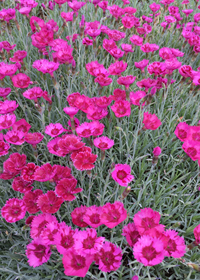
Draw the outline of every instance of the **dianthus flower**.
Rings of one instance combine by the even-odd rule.
[[[64,255],[69,253],[67,252],[72,248],[74,248],[75,240],[74,235],[77,231],[78,233],[78,229],[75,230],[71,229],[71,226],[66,225],[65,222],[61,222],[59,225],[59,231],[55,234],[54,238],[56,247],[59,253]]]
[[[39,132],[35,132],[33,133],[27,133],[24,137],[25,142],[26,142],[32,145],[36,148],[36,145],[42,141],[44,137],[44,135],[43,135]]]
[[[53,168],[53,172],[54,170],[55,174],[52,179],[55,183],[57,183],[61,180],[65,178],[73,178],[73,176],[71,174],[71,169],[69,167],[65,166],[58,165],[54,165]]]
[[[103,48],[108,52],[109,52],[113,49],[117,48],[117,46],[114,40],[110,39],[104,39],[103,42]]]
[[[88,45],[86,46],[93,45],[93,40],[88,38],[89,37],[85,37],[84,39],[83,37],[82,44],[84,45]]]
[[[63,202],[63,201],[62,197],[57,197],[54,191],[48,191],[47,193],[40,195],[37,201],[37,204],[42,212],[45,213],[53,214],[57,212],[60,208],[60,207]]]
[[[134,92],[130,92],[130,100],[133,105],[142,106],[140,105],[144,106],[145,105],[145,101],[143,104],[140,104],[140,100],[144,98],[146,95],[147,94],[143,91],[138,91]]]
[[[11,173],[19,174],[24,167],[25,167],[26,163],[26,155],[24,154],[20,155],[19,153],[14,153],[9,156],[9,157],[5,162],[4,160],[3,166],[4,170]]]
[[[127,212],[124,207],[123,203],[119,201],[115,201],[113,204],[109,203],[106,203],[102,208],[101,219],[102,223],[108,227],[108,228],[112,228],[116,226],[126,219],[127,217]]]
[[[108,77],[106,77],[103,75],[98,75],[97,78],[96,77],[94,81],[96,82],[102,87],[110,85],[112,83],[112,79]]]
[[[97,97],[93,98],[95,103],[95,105],[96,105],[101,108],[107,108],[111,103],[113,99],[112,96],[106,97],[108,96],[100,96],[102,97]]]
[[[149,4],[149,7],[153,13],[155,13],[159,10],[161,6],[160,5],[155,3],[154,1],[150,6]]]
[[[31,125],[24,119],[20,119],[19,121],[15,122],[13,126],[12,125],[13,130],[17,131],[18,132],[23,132],[24,134],[28,133],[29,129],[30,131]]]
[[[110,149],[114,144],[114,140],[111,139],[105,136],[100,137],[96,138],[93,141],[94,146],[95,146],[100,149],[103,150]]]
[[[16,13],[15,9],[14,9],[8,8],[10,9],[2,9],[0,12],[0,20],[8,22],[11,20],[16,18]]]
[[[37,99],[42,97],[44,93],[44,91],[39,87],[33,87],[33,88],[26,90],[23,94],[24,97],[30,100],[35,100],[33,101],[37,102]]]
[[[188,140],[191,140],[200,142],[200,126],[190,126],[189,132],[188,135]]]
[[[37,169],[34,174],[34,180],[41,182],[49,181],[50,180],[54,177],[55,173],[55,169],[54,171],[53,168],[49,163],[47,163]]]
[[[48,261],[50,257],[51,253],[51,250],[49,245],[45,244],[45,243],[42,239],[38,238],[35,238],[31,243],[27,245],[26,254],[28,258],[28,262],[30,266],[35,267],[39,266]]]
[[[72,220],[72,222],[76,225],[80,227],[86,227],[88,225],[85,221],[84,223],[84,217],[86,213],[87,209],[87,207],[82,205],[80,206],[82,207],[78,207],[73,210],[71,214]]]
[[[149,60],[143,59],[142,61],[136,62],[134,63],[136,68],[139,68],[143,73],[145,68],[148,64],[149,62]]]
[[[76,133],[77,131],[78,136],[82,137],[86,137],[87,138],[93,135],[93,123],[89,123],[85,122],[83,123],[79,126],[76,129]]]
[[[126,91],[124,90],[122,90],[118,88],[114,90],[113,93],[113,97],[112,95],[113,100],[118,101],[122,100],[122,101],[126,100]]]
[[[97,237],[97,233],[95,229],[91,228],[88,228],[84,231],[80,231],[76,233],[74,237],[75,239],[74,249],[82,256],[89,256],[94,255],[97,253],[98,253],[102,246],[105,239],[104,237]]]
[[[141,209],[138,213],[135,214],[134,219],[133,219],[138,231],[139,231],[140,235],[147,235],[155,232],[155,231],[159,232],[163,232],[164,230],[164,226],[161,224],[159,224],[160,219],[160,215],[159,212],[152,210],[154,209],[148,208],[143,208],[145,209]]]
[[[121,75],[121,73],[125,71],[127,67],[127,63],[123,61],[116,61],[116,62],[110,65],[108,69],[109,73],[109,75]]]
[[[123,9],[117,5],[111,5],[113,6],[108,6],[107,8],[112,16],[116,18],[114,19],[117,19],[123,15],[124,13]]]
[[[133,248],[133,254],[137,261],[144,264],[144,266],[153,266],[158,264],[162,262],[164,258],[164,252],[163,243],[160,239],[151,237],[152,236],[144,235],[137,241]]]
[[[80,171],[86,170],[90,170],[94,168],[95,167],[93,163],[95,162],[98,156],[99,155],[92,154],[91,152],[85,151],[87,152],[79,152],[73,160],[73,163],[77,170],[82,170]]]
[[[16,118],[15,114],[3,114],[5,115],[1,115],[0,118],[0,130],[5,129],[7,129],[11,127],[15,123],[16,119]]]
[[[27,88],[31,83],[32,85],[31,79],[30,81],[30,76],[29,78],[26,74],[22,73],[18,73],[18,74],[12,77],[13,86],[19,88]]]
[[[160,120],[155,114],[151,114],[147,112],[146,113],[145,111],[143,121],[145,130],[146,129],[155,130],[162,124]]]
[[[66,114],[70,116],[70,118],[72,118],[78,113],[79,109],[75,107],[65,107],[63,110]]]
[[[86,67],[87,71],[91,74],[89,75],[96,76],[94,72],[96,69],[102,69],[106,70],[105,69],[103,65],[98,63],[98,61],[93,61],[91,62],[87,64],[86,63]],[[74,106],[72,105],[70,104],[70,106]]]
[[[166,64],[161,62],[156,62],[156,61],[152,63],[147,66],[147,69],[150,75],[154,74],[155,75],[161,75],[165,73],[166,68]]]
[[[200,242],[200,225],[199,225],[195,227],[193,231],[195,239],[196,244],[199,244]]]
[[[65,179],[61,179],[56,186],[55,191],[55,192],[58,196],[63,198],[63,200],[68,201],[72,201],[76,199],[75,195],[74,194],[78,193],[84,190],[81,188],[76,188],[77,182],[78,181],[74,178],[63,178]]]
[[[59,152],[64,153],[62,154],[67,154],[80,149],[81,148],[86,144],[82,142],[81,143],[81,138],[74,135],[66,135],[58,141]]]
[[[133,174],[132,176],[131,173],[131,167],[129,165],[125,164],[116,164],[114,169],[111,174],[113,179],[121,186],[122,186],[126,187],[134,178]]]
[[[51,136],[51,137],[55,137],[59,135],[64,132],[65,132],[65,130],[61,124],[59,123],[54,123],[56,124],[50,123],[49,125],[45,127],[45,133]]]
[[[108,52],[117,60],[121,57],[123,57],[124,53],[124,51],[123,51],[119,48],[115,47],[117,48],[114,48]]]
[[[6,98],[10,93],[11,92],[11,88],[0,88],[0,96]]]
[[[194,161],[198,160],[199,158],[200,160],[200,142],[195,141],[191,140],[187,140],[183,143],[182,148],[189,157]]]
[[[5,76],[11,76],[15,74],[18,69],[17,65],[15,64],[9,64],[2,62],[0,64],[0,75]]]
[[[94,206],[87,207],[85,214],[83,217],[83,221],[84,221],[90,226],[94,228],[96,228],[100,226],[101,224],[102,226],[101,217],[102,208],[101,206],[97,207],[96,205],[92,205]]]
[[[68,2],[69,7],[75,12],[76,12],[87,3],[81,2],[79,2],[75,0],[72,2]]]
[[[24,181],[32,183],[34,180],[35,173],[36,171],[39,167],[40,166],[37,166],[33,163],[29,163],[22,169],[21,174],[22,178]]]
[[[19,105],[19,104],[15,102],[17,101],[6,100],[3,102],[4,101],[0,101],[0,114],[6,114],[14,112]]]
[[[5,140],[9,143],[16,145],[21,145],[25,142],[24,138],[25,134],[21,131],[17,132],[19,131],[12,130],[10,131],[8,131],[4,136]]]
[[[193,78],[194,74],[193,76],[194,71],[190,65],[183,65],[179,68],[179,72],[182,76],[187,78],[188,77]]]
[[[16,44],[12,45],[7,41],[1,41],[0,44],[0,51],[3,49],[5,49],[9,54],[10,50],[11,50],[15,48]]]
[[[122,235],[125,236],[127,242],[132,248],[135,245],[140,237],[140,235],[137,229],[137,228],[134,223],[131,223],[127,224],[127,225],[123,227],[122,231],[123,231]]]
[[[118,100],[120,101],[115,101],[114,105],[113,105],[110,107],[113,112],[114,112],[116,117],[119,117],[130,116],[131,112],[131,109],[130,102],[129,102],[125,100]]]
[[[23,200],[27,209],[27,210],[30,214],[34,214],[38,212],[39,210],[40,212],[40,209],[37,204],[37,201],[39,197],[43,194],[42,190],[38,189],[37,189],[33,191],[29,191],[25,192],[25,194],[23,198]]]
[[[136,78],[137,77],[135,77],[131,75],[127,76],[126,76],[118,78],[117,81],[118,84],[123,85],[128,89],[130,85],[130,84],[134,83],[134,82]]]
[[[158,146],[154,148],[153,150],[153,154],[156,158],[157,157],[161,154],[162,151],[160,147]]]
[[[174,133],[175,133],[175,134],[179,139],[180,140],[183,142],[189,137],[190,126],[184,122],[182,122],[178,124]]]
[[[66,22],[73,21],[73,18],[74,12],[66,12],[68,13],[64,12],[60,12],[62,13],[60,14],[64,21]]]
[[[19,177],[15,177],[12,183],[12,186],[13,190],[18,191],[21,193],[25,193],[31,190],[32,190],[32,188],[34,187],[30,186],[30,182],[24,181],[22,177],[20,175]]]
[[[65,275],[70,276],[72,276],[85,277],[89,268],[93,261],[94,257],[92,256],[88,256],[86,257],[82,256],[77,252],[76,252],[72,249],[71,248],[63,257],[62,262],[63,260],[64,271]]]
[[[17,198],[13,198],[8,200],[1,210],[2,217],[8,222],[11,223],[13,223],[22,219],[23,219],[26,213],[26,207],[23,201]]]
[[[52,222],[56,222],[57,221],[56,217],[50,214],[41,214],[39,215],[34,217],[31,224],[31,229],[30,234],[33,239],[40,237],[40,235],[44,229],[45,229],[48,224]]]
[[[67,154],[62,152],[61,151],[61,150],[59,146],[58,147],[58,142],[59,142],[61,138],[57,137],[55,138],[54,139],[49,141],[47,145],[47,147],[50,153],[51,153],[57,156],[61,156],[63,157]]]
[[[0,138],[0,157],[5,155],[8,154],[8,150],[10,149],[10,145],[7,143],[3,141],[3,134]]]
[[[183,257],[186,251],[186,246],[183,237],[178,236],[178,232],[170,229],[164,232],[164,244],[165,256],[170,257],[170,256],[174,258],[179,258]],[[163,241],[162,238],[161,236],[161,240]]]
[[[103,245],[98,254],[96,254],[95,258],[95,262],[98,266],[99,264],[99,268],[101,271],[108,272],[115,271],[120,267],[122,258],[122,250],[114,244],[110,242],[106,241]]]
[[[10,61],[15,62],[17,62],[22,63],[24,58],[27,56],[27,52],[23,50],[21,50],[23,51],[19,50],[15,52],[12,58],[10,58]]]
[[[59,225],[57,221],[56,222],[52,222],[48,224],[47,225],[46,227],[42,232],[40,236],[42,240],[43,240],[45,244],[51,245],[55,245],[55,236],[59,230]]]
[[[32,67],[45,74],[48,73],[53,77],[53,72],[57,70],[59,67],[59,63],[53,62],[54,61],[49,61],[46,59],[40,59],[42,60],[37,60],[33,63]]]

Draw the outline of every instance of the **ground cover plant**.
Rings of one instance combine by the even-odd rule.
[[[177,1],[170,0],[154,1],[104,1],[94,0],[81,2],[64,0],[44,1],[25,0],[13,1],[0,1],[0,129],[0,151],[1,173],[0,195],[1,207],[0,279],[133,279],[200,279],[200,214],[199,210],[200,172],[200,119],[199,112],[200,58],[200,2],[191,0]]]

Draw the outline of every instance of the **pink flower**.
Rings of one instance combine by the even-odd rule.
[[[74,135],[65,135],[57,142],[59,149],[59,153],[67,154],[80,149],[81,148],[86,144],[82,142],[81,143],[81,138]]]
[[[54,238],[56,247],[59,253],[64,255],[68,254],[68,253],[70,249],[74,248],[75,240],[74,236],[78,229],[75,230],[71,229],[71,226],[66,225],[65,222],[63,222],[59,224],[59,231],[55,234]],[[46,227],[47,228],[48,224]]]
[[[98,84],[102,87],[110,85],[112,83],[112,79],[104,76],[105,75],[98,75],[97,78],[96,77],[94,81],[98,83],[100,83]]]
[[[123,61],[116,61],[116,62],[110,65],[108,69],[109,73],[109,75],[121,75],[121,73],[125,71],[127,67],[127,63]]]
[[[79,126],[76,129],[76,133],[77,131],[78,136],[82,137],[86,137],[87,138],[93,135],[93,125],[94,124],[85,122],[83,123]]]
[[[7,200],[6,203],[1,210],[1,214],[4,219],[9,223],[13,223],[22,219],[23,219],[26,213],[26,207],[23,201],[17,198],[14,198]]]
[[[109,203],[106,203],[102,208],[101,219],[102,223],[108,227],[108,228],[112,228],[116,226],[126,219],[127,217],[127,212],[124,207],[123,203],[119,201],[115,201],[113,204]]]
[[[9,64],[2,62],[0,64],[0,75],[5,76],[11,76],[15,74],[18,69],[17,65],[15,64]]]
[[[137,91],[135,92],[130,92],[130,100],[133,105],[140,106],[142,105],[143,107],[145,104],[145,103],[144,101],[141,105],[140,103],[140,99],[141,101],[146,95],[147,94],[143,91]]]
[[[161,154],[162,151],[160,147],[158,146],[154,148],[153,151],[153,155],[157,157]]]
[[[31,83],[32,85],[31,79],[30,81],[30,76],[29,78],[26,74],[22,73],[20,73],[12,77],[13,86],[19,88],[27,88]]]
[[[44,92],[40,87],[33,87],[33,88],[26,90],[23,94],[24,97],[28,99],[33,100],[36,102],[37,102],[37,98],[41,98],[43,96]]]
[[[8,150],[10,149],[10,145],[7,143],[3,141],[3,134],[0,138],[0,157],[5,155],[8,154]]]
[[[95,229],[91,228],[88,228],[84,231],[80,231],[76,233],[74,237],[75,239],[74,249],[82,256],[91,256],[96,254],[97,253],[98,253],[102,246],[105,239],[104,237],[97,237],[97,233]]]
[[[130,84],[134,83],[134,82],[136,78],[137,77],[135,77],[131,75],[127,76],[126,76],[118,78],[117,81],[118,84],[123,85],[128,89],[130,85]]]
[[[12,45],[7,41],[1,41],[0,44],[0,51],[3,49],[5,49],[9,54],[10,50],[11,50],[15,48],[16,44]]]
[[[121,186],[122,186],[126,187],[134,178],[133,174],[132,176],[131,173],[131,167],[129,165],[125,164],[116,164],[114,169],[111,174],[113,179]]]
[[[62,203],[63,203],[63,199],[59,197],[59,199],[56,195],[54,191],[48,191],[47,193],[40,196],[39,197],[37,201],[37,204],[42,212],[44,213],[48,213],[52,214],[56,213],[59,209]]]
[[[175,133],[175,134],[179,139],[180,140],[183,142],[189,137],[190,126],[184,122],[182,122],[178,124],[174,133]]]
[[[110,149],[114,144],[114,140],[107,138],[109,137],[103,136],[102,137],[96,138],[93,140],[94,147],[95,146],[100,149],[103,150]]]
[[[21,51],[22,50],[18,50],[14,53],[13,58],[10,58],[10,61],[15,62],[17,62],[22,63],[24,58],[27,56],[27,52],[23,50]]]
[[[193,231],[196,242],[196,244],[199,244],[200,242],[200,223],[199,225],[195,227]]]
[[[147,42],[147,43],[141,46],[140,48],[143,52],[147,53],[157,51],[159,48],[159,46],[155,44],[151,44]]]
[[[4,102],[2,101],[0,101],[0,114],[6,114],[14,112],[19,105],[20,104],[16,103],[16,101],[5,100]]]
[[[146,235],[157,232],[163,232],[164,230],[164,226],[161,224],[159,224],[160,219],[160,215],[159,212],[152,210],[154,209],[148,208],[143,208],[145,209],[141,209],[136,215],[135,213],[134,219],[133,219],[138,231],[139,231],[140,235]]]
[[[92,154],[91,152],[85,151],[87,152],[79,152],[73,160],[73,163],[77,170],[83,171],[84,170],[90,170],[94,168],[96,166],[93,163],[95,162],[98,156],[99,155]]]
[[[55,123],[57,124],[50,123],[49,125],[45,127],[45,133],[51,136],[51,137],[55,137],[59,135],[64,132],[65,132],[65,130],[61,124],[59,123]]]
[[[105,69],[103,65],[98,63],[98,61],[93,61],[91,62],[87,64],[86,63],[86,67],[87,71],[91,74],[89,75],[96,76],[95,71],[97,69],[102,69],[106,70]],[[72,105],[70,104],[70,106],[74,106]]]
[[[72,220],[72,222],[76,225],[80,227],[86,227],[88,224],[84,221],[84,217],[86,213],[87,209],[87,207],[82,205],[80,206],[82,207],[78,207],[73,210],[71,214]]]
[[[23,198],[23,200],[26,206],[28,212],[32,214],[34,214],[40,211],[40,209],[37,204],[37,201],[39,197],[43,194],[42,190],[38,189],[37,189],[33,191],[34,192],[30,191],[25,192],[25,194]]]
[[[17,132],[19,131],[11,130],[13,131],[8,131],[4,136],[5,140],[9,143],[16,145],[21,145],[25,142],[24,137],[25,134],[21,131]]]
[[[45,244],[43,240],[39,238],[36,238],[29,244],[27,246],[26,254],[28,258],[28,262],[30,266],[35,267],[39,266],[48,261],[50,257],[51,253],[50,246]]]
[[[59,165],[55,165],[54,164],[53,169],[55,173],[55,174],[52,180],[56,183],[57,183],[61,180],[65,178],[73,178],[71,174],[71,169],[69,167],[65,166],[66,167]]]
[[[33,65],[32,66],[32,67],[45,74],[48,73],[52,76],[53,76],[53,72],[57,70],[59,67],[59,63],[53,62],[54,61],[49,61],[46,59],[42,59],[34,61]]]
[[[32,183],[34,180],[35,173],[36,171],[39,167],[40,166],[37,166],[33,163],[29,163],[22,169],[21,174],[22,178],[24,181]]]
[[[150,6],[149,4],[149,7],[153,13],[157,12],[160,8],[160,5],[155,3],[154,1]]]
[[[155,75],[161,75],[165,73],[166,67],[165,63],[160,62],[156,62],[156,61],[148,65],[147,69],[150,75],[154,74]]]
[[[14,153],[9,156],[9,157],[5,162],[4,160],[3,166],[5,171],[12,173],[16,173],[16,175],[20,173],[23,168],[25,167],[26,163],[26,155],[24,154],[20,155],[19,153]]]
[[[57,137],[55,138],[54,139],[49,141],[47,145],[47,149],[48,147],[49,152],[57,156],[62,156],[63,158],[66,154],[62,152],[60,147],[58,146],[58,142],[59,142],[61,138]]]
[[[106,97],[108,96],[103,96],[94,98],[95,104],[96,105],[101,108],[107,108],[111,103],[113,99],[112,96]]]
[[[136,68],[139,68],[143,73],[145,68],[148,64],[149,62],[149,60],[143,59],[143,60],[138,62],[134,62]]]
[[[40,236],[42,240],[43,240],[45,244],[52,245],[50,244],[55,245],[55,237],[57,233],[59,230],[59,225],[57,221],[55,222],[48,223],[46,227],[42,232]]]
[[[101,224],[102,226],[101,217],[102,208],[101,206],[97,207],[96,205],[92,205],[94,206],[87,207],[86,211],[83,217],[83,221],[87,223],[90,226],[94,228],[96,228],[100,226]]]
[[[105,272],[109,272],[118,270],[121,265],[122,255],[122,250],[114,244],[110,242],[106,241],[103,245],[98,254],[96,254],[95,259],[95,263],[100,266],[99,267],[100,270]]]
[[[63,18],[65,22],[72,21],[73,21],[73,18],[74,12],[66,12],[68,13],[64,12],[60,12],[62,13],[60,14],[62,18]]]
[[[48,163],[47,163],[42,166],[38,168],[34,174],[34,180],[41,182],[43,182],[51,180],[54,176],[55,175],[55,171],[52,166]]]
[[[61,179],[56,186],[55,191],[55,192],[58,196],[63,198],[63,200],[68,201],[72,201],[76,199],[75,195],[73,195],[80,192],[84,189],[80,188],[76,188],[77,182],[78,181],[74,178],[63,178],[65,179]]]
[[[13,19],[15,19],[16,15],[15,16],[16,12],[15,9],[8,8],[10,9],[2,9],[0,12],[0,19],[4,21],[8,22]]]
[[[16,119],[16,118],[15,114],[3,114],[5,115],[1,115],[0,118],[0,130],[5,129],[7,129],[11,127],[15,123]]]
[[[145,111],[143,121],[145,130],[146,129],[155,130],[162,124],[160,120],[155,114],[151,114],[147,112],[146,113]]]
[[[30,186],[30,183],[23,180],[23,179],[20,175],[19,177],[15,177],[12,183],[12,186],[13,190],[18,191],[21,193],[26,193],[28,191],[32,190],[32,188],[34,187]]]
[[[116,60],[120,58],[121,57],[123,57],[124,53],[124,51],[123,51],[119,48],[116,47],[116,48],[111,49],[109,52]]]
[[[65,275],[70,276],[72,276],[85,277],[89,268],[93,261],[94,257],[92,256],[88,256],[86,257],[82,256],[78,253],[73,250],[69,250],[63,257],[62,262],[63,260],[64,271]],[[68,2],[71,3],[73,2]]]
[[[89,37],[85,37],[84,39],[83,37],[82,44],[84,45],[88,45],[86,46],[93,45],[93,40],[88,38]]]
[[[198,160],[199,158],[200,160],[200,142],[189,140],[187,140],[183,143],[182,148],[189,157],[194,161]]]
[[[126,237],[126,240],[128,244],[132,247],[136,244],[139,238],[141,237],[137,229],[137,228],[134,223],[131,223],[127,224],[127,225],[123,227],[122,231],[123,231],[122,235]]]
[[[41,234],[48,224],[52,222],[56,222],[57,220],[55,216],[48,214],[41,214],[39,215],[34,217],[31,224],[31,229],[30,234],[33,239],[40,237]]]
[[[75,107],[65,107],[63,110],[66,114],[70,116],[70,118],[72,118],[78,113],[79,109]]]
[[[103,47],[105,50],[109,52],[113,49],[117,48],[117,46],[114,40],[110,39],[104,39],[103,42]]]
[[[187,136],[188,140],[190,140],[196,141],[200,142],[200,126],[190,126],[189,129],[188,138]]]
[[[131,112],[130,102],[123,100],[118,100],[120,101],[115,101],[114,105],[113,105],[110,107],[113,112],[114,112],[116,117],[119,117],[130,116]]]
[[[138,262],[143,263],[145,267],[146,266],[153,266],[158,264],[162,262],[164,258],[164,252],[163,243],[160,239],[156,238],[152,238],[151,236],[145,235],[143,236],[142,236],[134,246],[133,249],[134,256]]]
[[[28,133],[29,129],[30,131],[31,125],[28,123],[27,123],[25,119],[22,119],[14,123],[13,127],[13,131],[14,130],[18,132],[23,132],[24,134]]]
[[[5,98],[6,97],[10,94],[11,90],[11,88],[0,88],[0,96]]]
[[[114,99],[112,100],[118,101],[122,100],[126,100],[126,91],[124,90],[122,90],[118,88],[114,90],[112,98]]]
[[[39,132],[36,132],[32,133],[27,133],[24,137],[25,142],[26,142],[34,146],[35,146],[43,140],[44,136],[45,135],[43,135]]]
[[[186,246],[183,237],[178,236],[178,232],[177,232],[173,230],[169,229],[170,230],[166,230],[166,232],[164,232],[165,237],[164,238],[166,239],[167,236],[167,242],[165,241],[164,244],[167,243],[166,246],[164,246],[165,254],[165,256],[170,257],[170,256],[174,258],[179,258],[183,257],[186,251]],[[162,241],[162,238],[161,239]]]

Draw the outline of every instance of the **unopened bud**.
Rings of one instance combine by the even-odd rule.
[[[130,192],[131,191],[131,187],[129,186],[127,186],[123,192],[122,195],[122,200],[126,198]]]

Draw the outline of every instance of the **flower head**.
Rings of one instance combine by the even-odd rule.
[[[54,191],[49,191],[45,194],[43,194],[38,198],[37,203],[38,206],[43,213],[48,213],[52,214],[56,213],[59,209],[61,205],[63,202],[63,198],[59,197],[57,197]]]
[[[132,176],[131,173],[131,169],[129,165],[125,164],[116,164],[114,169],[111,174],[113,179],[120,185],[126,187],[134,178],[133,174]]]
[[[108,228],[112,228],[116,226],[126,219],[127,217],[127,212],[125,208],[124,207],[123,203],[119,201],[115,201],[112,205],[111,203],[106,203],[102,208],[101,219],[102,223],[108,227]]]
[[[26,207],[23,201],[17,198],[13,198],[8,200],[1,210],[2,217],[9,223],[13,223],[22,219],[23,219],[26,213]]]
[[[61,179],[56,186],[55,191],[58,196],[63,198],[66,201],[71,201],[76,199],[75,195],[73,195],[80,192],[84,189],[80,188],[76,188],[77,182],[78,181],[74,178],[63,178],[65,179]]]

